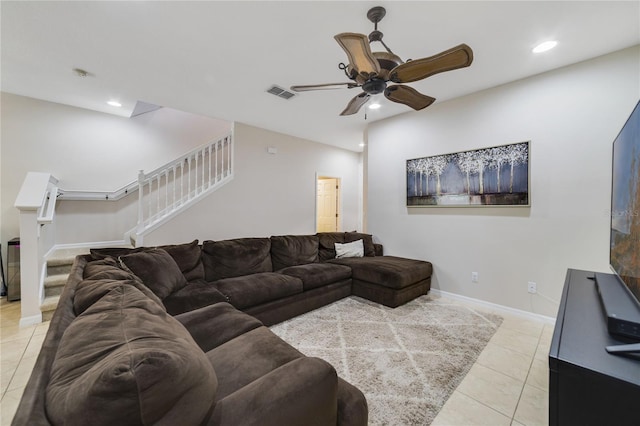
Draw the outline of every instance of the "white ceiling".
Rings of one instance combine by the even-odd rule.
[[[410,85],[440,102],[632,46],[640,43],[640,1],[551,1],[442,2],[428,1],[316,1],[103,2],[85,1],[51,2],[1,1],[1,87],[3,91],[70,105],[128,116],[138,100],[190,112],[248,124],[357,151],[366,123],[402,113],[416,113],[407,107],[384,100],[381,110],[366,112],[342,118],[339,114],[359,89],[305,92],[287,101],[265,92],[272,85],[316,84],[348,81],[337,66],[347,58],[332,36],[341,32],[369,33],[374,26],[366,17],[367,9],[380,5],[388,10],[379,27],[388,46],[403,59],[427,57],[464,42],[474,50],[474,61],[471,67],[440,74]],[[558,40],[558,48],[535,56],[530,49],[548,38]],[[108,99],[118,99],[124,106],[120,110],[105,104]],[[71,69],[83,68],[92,74],[80,79]],[[373,51],[383,50],[378,43],[373,43]]]

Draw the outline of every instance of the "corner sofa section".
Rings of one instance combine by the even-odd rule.
[[[373,243],[371,235],[356,233],[321,233],[314,235],[238,239],[131,249],[96,249],[76,260],[14,420],[13,425],[84,424],[126,424],[297,425],[367,425],[367,401],[359,390],[337,376],[334,367],[322,360],[304,356],[270,331],[267,327],[354,294],[393,307],[429,291],[432,268],[429,262],[382,255],[382,246]],[[336,258],[335,244],[347,243],[362,240],[364,257]]]
[[[186,285],[174,271],[164,270],[161,277],[155,271],[147,271],[146,279],[155,274],[161,285],[146,282],[121,263],[110,257],[95,261],[89,256],[78,256],[75,262],[12,424],[17,425],[110,425],[114,424],[167,425],[366,425],[368,416],[366,399],[358,389],[338,377],[334,368],[324,360],[305,356],[275,335],[257,319],[223,301],[175,315],[168,314],[158,294],[175,285]],[[157,250],[137,257],[165,257],[166,251]],[[141,266],[128,259],[133,269]]]

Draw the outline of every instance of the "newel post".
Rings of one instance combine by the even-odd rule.
[[[26,176],[14,205],[20,212],[19,216],[20,234],[20,270],[21,292],[21,312],[20,327],[26,326],[42,322],[42,314],[40,308],[44,295],[40,280],[41,258],[40,254],[39,233],[38,213],[45,200],[48,184],[52,175],[45,173],[28,172]]]

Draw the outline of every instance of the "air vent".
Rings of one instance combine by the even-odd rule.
[[[296,96],[296,94],[280,87],[276,85],[272,85],[267,91],[269,93],[287,100],[295,96]]]

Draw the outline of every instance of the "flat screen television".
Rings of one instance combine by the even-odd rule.
[[[640,341],[640,101],[613,142],[612,165],[612,174],[610,238],[610,266],[615,274],[596,274],[596,282],[607,320],[607,327],[611,334],[633,341]],[[637,350],[639,345],[633,345]]]
[[[611,267],[629,289],[636,299],[640,301],[640,101],[614,141],[613,149],[611,215],[610,252],[610,263]]]

